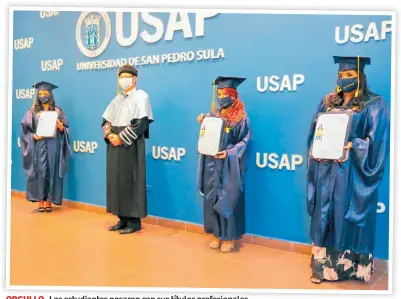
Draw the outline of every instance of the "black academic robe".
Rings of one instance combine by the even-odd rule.
[[[146,170],[145,149],[145,140],[149,135],[149,125],[152,121],[145,117],[141,119],[133,119],[128,127],[119,127],[113,126],[104,119],[102,124],[105,140],[107,144],[106,192],[107,196],[107,212],[120,217],[128,217],[143,218],[147,216]],[[116,134],[122,142],[122,145],[116,147],[111,144],[107,137],[111,133]]]

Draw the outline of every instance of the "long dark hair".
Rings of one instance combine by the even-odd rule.
[[[368,88],[366,75],[362,72],[359,72],[359,78],[360,82],[359,89],[359,95],[354,97],[348,104],[356,111],[359,112],[363,110],[366,103],[369,99],[369,95],[373,94]],[[344,101],[344,95],[342,91],[338,92],[336,91],[325,96],[324,102],[330,109],[342,106]]]
[[[36,93],[34,101],[31,108],[32,111],[37,114],[39,112],[44,110],[43,106],[40,102],[38,98],[38,96]],[[48,100],[49,106],[49,111],[55,111],[55,106],[56,108],[54,97],[52,91],[49,91],[49,102]]]

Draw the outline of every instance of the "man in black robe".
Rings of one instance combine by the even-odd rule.
[[[118,216],[120,220],[117,224],[109,228],[110,231],[120,231],[121,234],[129,234],[141,230],[141,218],[147,217],[146,171],[145,148],[145,139],[149,138],[149,125],[153,120],[153,116],[151,107],[149,97],[145,91],[136,89],[136,83],[138,72],[132,65],[125,65],[118,70],[119,84],[123,91],[113,99],[103,114],[103,120],[102,127],[105,140],[107,144],[107,184],[106,188],[107,192],[107,212]]]

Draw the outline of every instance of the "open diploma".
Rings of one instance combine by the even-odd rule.
[[[225,123],[224,123],[223,119],[216,117],[205,117],[202,123],[199,137],[198,146],[198,152],[203,155],[214,156],[221,150],[221,143],[223,131]]]
[[[56,130],[58,114],[56,111],[41,111],[39,117],[38,126],[36,131],[36,135],[40,137],[47,138],[54,138],[56,134]]]
[[[348,138],[348,128],[350,117],[347,113],[323,113],[318,116],[312,148],[312,156],[314,159],[337,160],[343,159],[345,151],[344,148],[346,142],[346,138]]]

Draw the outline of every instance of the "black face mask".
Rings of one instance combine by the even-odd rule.
[[[51,96],[38,96],[38,99],[41,104],[45,104],[49,101],[50,97]]]
[[[219,101],[220,106],[222,109],[226,109],[233,105],[233,101],[231,97],[229,96],[228,96],[224,98],[218,98],[218,103]]]

